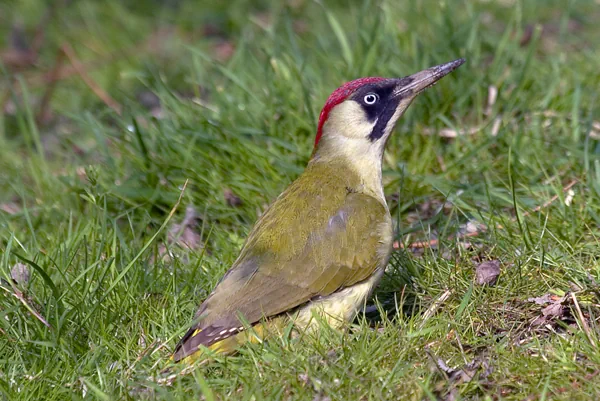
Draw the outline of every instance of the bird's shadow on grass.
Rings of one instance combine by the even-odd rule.
[[[392,320],[401,317],[410,317],[420,313],[421,306],[415,291],[417,285],[417,281],[421,274],[422,268],[411,258],[409,253],[402,250],[393,253],[382,280],[376,288],[371,298],[367,302],[362,312],[356,319],[366,318],[370,325],[375,326],[384,319]]]

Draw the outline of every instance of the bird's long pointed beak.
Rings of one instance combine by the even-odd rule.
[[[443,64],[435,66],[400,79],[396,88],[394,91],[394,96],[415,96],[424,90],[438,82],[442,78],[460,66],[465,62],[465,59],[462,58]]]

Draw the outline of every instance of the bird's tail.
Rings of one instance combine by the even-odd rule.
[[[206,347],[201,347],[204,345],[206,336],[204,330],[193,328],[186,333],[178,345],[171,359],[176,362],[182,362],[186,364],[192,364],[199,360],[204,360],[208,358],[206,349],[218,354],[229,354],[234,352],[242,345],[246,343],[260,343],[268,337],[275,333],[281,334],[284,321],[280,318],[270,320],[253,325],[251,330],[244,329],[227,337],[212,343]]]

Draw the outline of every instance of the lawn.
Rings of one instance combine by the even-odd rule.
[[[584,400],[600,398],[600,260],[600,52],[599,1],[321,1],[91,1],[7,0],[0,7],[0,400],[227,399],[264,400]],[[395,224],[397,247],[381,284],[356,320],[343,332],[324,326],[316,333],[243,346],[236,355],[218,357],[191,370],[169,362],[170,353],[191,322],[196,309],[233,262],[253,223],[273,199],[302,171],[311,154],[319,112],[328,95],[343,82],[362,76],[401,77],[463,56],[465,64],[419,97],[400,121],[384,156],[385,191]]]

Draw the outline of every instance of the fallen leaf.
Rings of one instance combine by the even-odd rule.
[[[564,307],[562,303],[556,302],[549,305],[542,309],[542,315],[547,318],[560,317],[563,315]]]
[[[485,229],[485,226],[480,223],[470,220],[472,221],[469,221],[465,224],[460,226],[459,228],[459,232],[464,235],[464,234],[475,233],[479,232],[483,229]]]
[[[231,189],[227,188],[223,189],[223,193],[225,200],[229,206],[234,207],[240,207],[243,203],[243,202]]]
[[[530,24],[527,24],[523,32],[522,36],[519,42],[519,46],[523,47],[527,46],[531,40],[533,36],[534,30],[534,26]]]
[[[428,351],[426,351],[428,355],[433,361],[438,371],[442,372],[446,380],[439,381],[436,387],[436,392],[440,400],[449,401],[453,401],[457,399],[459,385],[470,382],[475,379],[478,381],[482,381],[486,380],[493,370],[488,361],[480,355],[470,362],[461,367],[451,368],[440,358],[436,358]]]
[[[28,266],[24,264],[20,263],[16,263],[11,270],[11,278],[18,284],[23,286],[27,285],[30,279],[30,272]]]
[[[202,249],[204,246],[200,233],[197,232],[197,222],[199,218],[194,207],[190,205],[186,209],[185,215],[181,223],[177,223],[172,225],[167,233],[167,239],[166,244],[160,244],[158,248],[158,259],[164,260],[168,257],[174,257],[173,250],[177,248],[185,250],[193,250],[191,251]],[[154,257],[151,262],[154,262]]]
[[[554,298],[555,296],[551,294],[544,294],[543,296],[537,297],[528,298],[527,301],[535,303],[539,305],[544,305],[549,303],[554,302],[553,296]]]
[[[487,285],[491,286],[495,285],[497,279],[500,274],[500,261],[496,260],[488,261],[479,264],[476,268],[476,283],[479,285]]]
[[[567,299],[567,295],[563,296],[559,296],[548,294],[535,298],[529,298],[528,301],[541,305],[546,305],[541,311],[541,315],[537,317],[531,322],[531,326],[539,326],[543,325],[554,320],[564,320],[567,316],[568,309],[564,305]]]
[[[27,40],[24,26],[21,22],[17,22],[12,25],[10,35],[10,40],[9,40],[11,48],[17,51],[22,52],[29,52],[30,48],[27,42]]]
[[[139,103],[146,109],[151,110],[157,107],[160,107],[161,105],[159,97],[153,92],[148,90],[142,90],[136,96]]]
[[[6,203],[0,204],[0,210],[1,210],[11,215],[17,214],[21,211],[20,207],[15,203],[13,202],[10,202]]]
[[[155,117],[159,119],[165,116],[162,108],[160,99],[155,93],[148,90],[143,90],[137,94],[137,99],[140,104],[146,109]]]
[[[309,385],[311,382],[309,377],[308,374],[304,373],[302,373],[298,375],[298,379],[305,385]]]
[[[185,215],[183,221],[179,224],[173,224],[173,225],[168,232],[167,236],[168,242],[172,245],[178,245],[193,250],[199,249],[203,247],[201,236],[195,229],[196,223],[198,216],[194,207],[189,205],[186,209]]]
[[[214,44],[212,48],[214,56],[216,60],[223,63],[227,61],[232,57],[235,52],[235,45],[231,42],[226,40],[222,40]]]
[[[26,35],[23,25],[20,23],[14,23],[11,29],[9,41],[11,47],[0,53],[0,59],[9,69],[20,70],[32,66],[37,59],[37,55],[30,48],[27,42]]]

